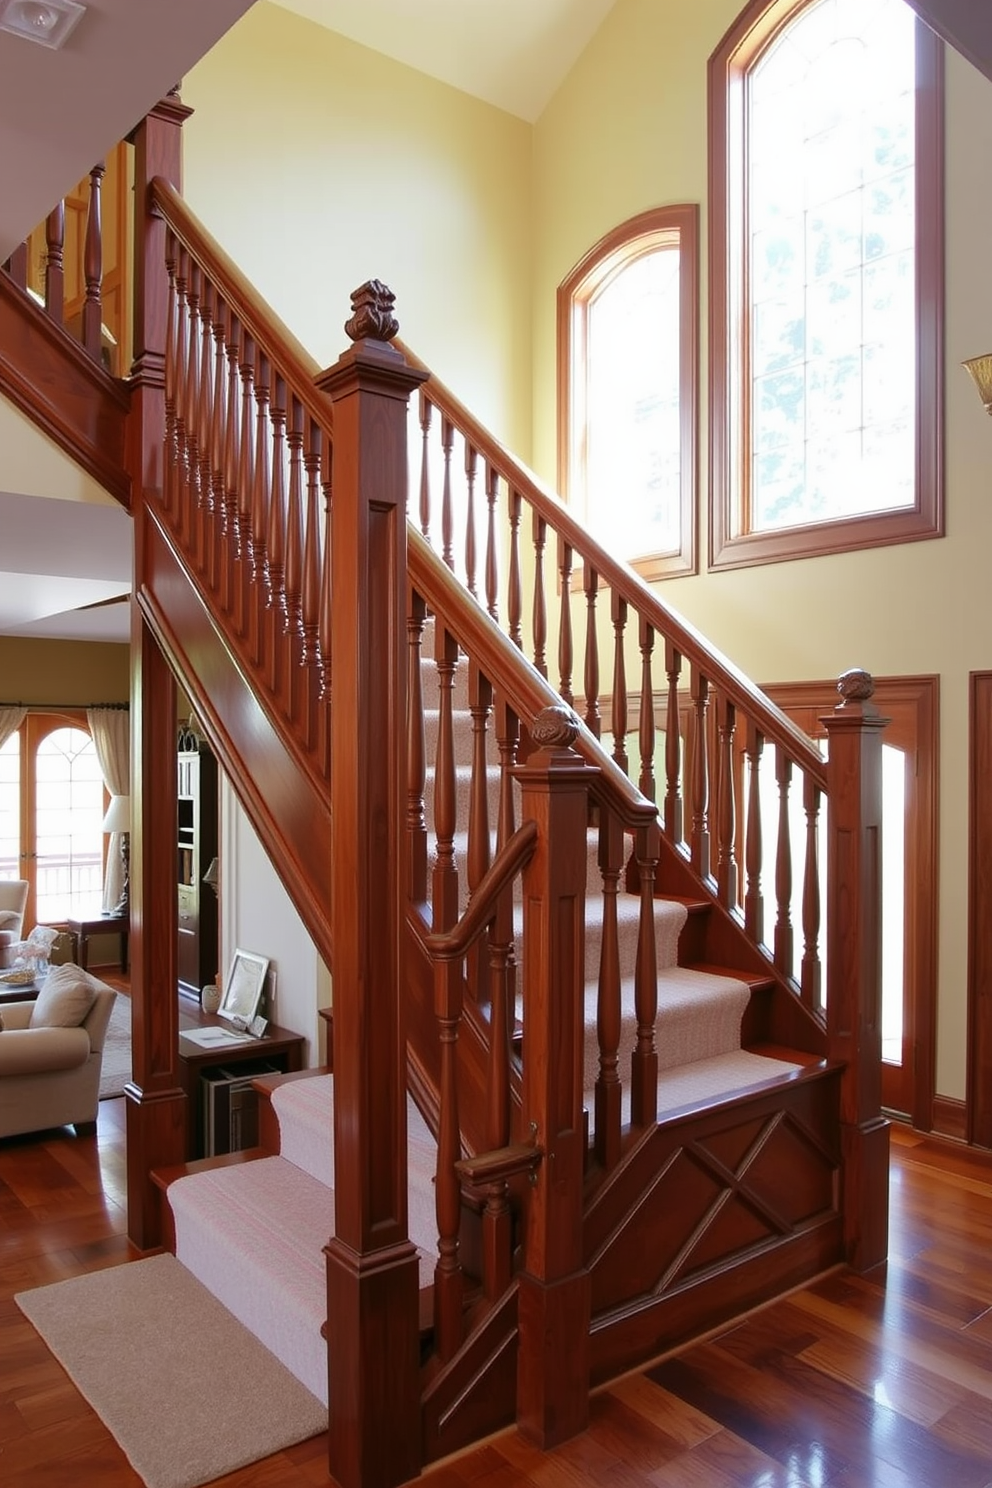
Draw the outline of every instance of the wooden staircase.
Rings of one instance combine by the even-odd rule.
[[[181,111],[171,99],[136,130],[140,288],[123,466],[135,524],[132,896],[134,1079],[128,1093],[129,1234],[144,1249],[162,1238],[152,1172],[182,1160],[185,1104],[178,1080],[171,780],[177,677],[335,982],[335,1229],[326,1246],[331,1475],[348,1488],[404,1482],[428,1462],[511,1421],[546,1445],[583,1427],[591,1386],[837,1263],[868,1268],[885,1257],[887,1130],[879,1109],[878,860],[880,726],[865,673],[852,674],[830,719],[830,764],[757,689],[583,530],[565,507],[396,341],[391,295],[374,282],[355,295],[351,350],[322,374],[190,214],[177,190]],[[790,1060],[789,1072],[660,1114],[655,896],[686,906],[680,964],[742,979],[751,991],[740,1029],[745,1049]],[[422,1359],[418,1259],[407,1229],[406,1088],[438,1140],[431,1356]],[[585,920],[598,924],[594,1089],[585,1103]],[[779,808],[769,869],[758,792],[763,757],[774,746]],[[458,789],[453,696],[457,669],[465,669],[473,742]],[[408,501],[406,402],[418,388],[421,460]],[[619,1059],[623,984],[632,984],[636,1031],[630,1061]],[[618,897],[635,895],[638,920],[627,951],[618,932]],[[806,823],[803,863],[792,860],[794,803]],[[801,881],[801,955],[792,926],[793,871]],[[437,676],[437,715],[428,728],[424,671]],[[588,831],[596,831],[597,874],[587,872]],[[559,686],[547,680],[553,636]]]

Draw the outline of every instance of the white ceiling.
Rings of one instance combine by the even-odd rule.
[[[59,53],[0,32],[0,263],[52,207],[250,7],[253,0],[88,0],[86,13]],[[284,7],[531,122],[536,119],[616,0],[276,0]],[[130,631],[126,598],[131,580],[130,519],[118,509],[28,494],[33,486],[19,483],[9,455],[0,444],[0,634],[126,642]]]

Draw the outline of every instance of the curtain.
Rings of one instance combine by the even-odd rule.
[[[27,708],[17,705],[0,705],[0,749],[20,726],[27,714]]]
[[[111,795],[130,796],[130,718],[128,710],[114,707],[92,707],[87,709],[87,719],[106,787]],[[121,850],[123,833],[110,833],[102,906],[105,911],[112,911],[120,903],[124,882]]]

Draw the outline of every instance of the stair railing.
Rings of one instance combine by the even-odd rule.
[[[557,690],[577,710],[591,734],[612,733],[612,759],[658,806],[663,835],[813,1013],[823,1022],[824,953],[819,921],[822,887],[817,849],[819,818],[828,783],[828,768],[810,740],[741,673],[633,571],[603,548],[556,495],[491,435],[441,382],[433,376],[420,392],[420,471],[409,513],[448,567],[546,679],[551,675],[550,642],[557,632]],[[772,880],[769,885],[759,788],[766,746],[774,746],[779,803]],[[806,814],[804,861],[794,866],[792,841],[797,810]],[[801,907],[802,957],[795,948],[794,905]],[[774,895],[773,923],[766,924],[766,896]],[[604,647],[601,633],[610,626],[613,645]],[[411,365],[423,365],[404,347]]]

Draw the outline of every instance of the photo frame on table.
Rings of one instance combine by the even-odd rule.
[[[233,956],[226,980],[218,1015],[231,1021],[240,1020],[245,1024],[249,1023],[256,1015],[262,994],[270,959],[237,948]]]

